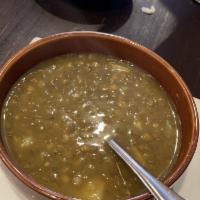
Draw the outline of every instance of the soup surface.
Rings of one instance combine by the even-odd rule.
[[[5,144],[10,154],[21,169],[40,184],[62,194],[82,200],[125,200],[144,191],[144,187],[135,175],[115,154],[106,144],[103,138],[110,135],[132,155],[135,159],[155,176],[162,179],[169,171],[175,161],[178,154],[180,143],[180,128],[179,120],[172,103],[164,90],[153,77],[131,63],[107,56],[96,54],[69,54],[50,59],[40,64],[19,79],[10,91],[3,108],[1,121]]]

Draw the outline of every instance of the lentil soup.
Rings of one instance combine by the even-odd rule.
[[[42,185],[61,194],[83,200],[124,200],[144,192],[145,188],[133,172],[115,154],[104,142],[102,135],[112,135],[135,159],[155,176],[162,180],[169,172],[176,160],[180,147],[180,121],[173,104],[162,87],[151,75],[129,62],[109,56],[97,54],[69,54],[56,57],[43,62],[21,77],[11,89],[4,104],[1,120],[4,142],[10,155],[24,172]]]

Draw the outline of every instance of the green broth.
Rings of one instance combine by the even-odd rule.
[[[1,120],[4,139],[7,149],[18,165],[26,174],[42,185],[52,190],[68,196],[84,200],[124,200],[144,192],[145,188],[135,175],[115,154],[104,142],[101,135],[110,134],[142,165],[155,176],[162,179],[167,175],[174,164],[178,155],[180,147],[180,122],[175,109],[170,99],[162,87],[152,76],[129,62],[108,56],[96,54],[69,54],[53,58],[43,62],[21,77],[11,89],[4,104]]]

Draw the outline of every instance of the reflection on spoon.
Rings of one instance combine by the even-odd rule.
[[[106,128],[106,125],[102,120],[97,126],[97,127],[93,133],[99,135],[102,131],[103,133],[105,126]]]
[[[95,133],[96,137],[94,137],[90,140],[86,143],[91,146],[102,147],[105,142],[105,140],[111,136],[110,131],[110,130],[109,126],[106,125],[104,121],[102,121],[98,123],[96,128],[93,132],[94,135]]]
[[[115,131],[114,129],[109,126],[111,125],[106,124],[104,119],[105,115],[103,112],[96,112],[95,114],[87,116],[84,117],[89,120],[90,123],[94,125],[94,130],[88,134],[92,135],[92,136],[85,140],[84,143],[85,144],[87,145],[101,148],[103,151],[103,146],[105,142],[105,138],[106,140],[111,135],[115,133]],[[94,110],[96,109],[94,108],[93,108]]]

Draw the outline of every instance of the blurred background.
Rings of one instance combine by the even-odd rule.
[[[93,31],[99,31],[119,35],[135,41],[153,50],[168,61],[181,75],[188,85],[194,97],[200,98],[200,90],[199,86],[200,82],[200,5],[193,0],[102,0],[19,0],[0,0],[0,65],[4,62],[19,49],[27,44],[35,37],[44,37],[53,34],[68,31],[78,31],[82,30]],[[143,8],[150,8],[151,13],[142,12]]]

